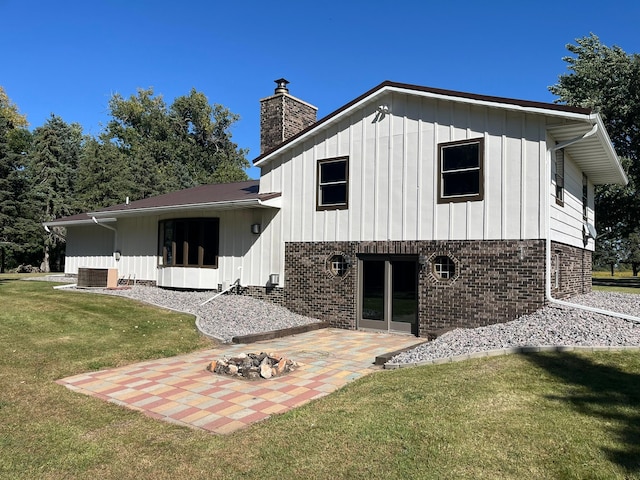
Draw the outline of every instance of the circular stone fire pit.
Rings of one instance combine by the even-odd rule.
[[[261,378],[268,379],[274,377],[283,375],[292,371],[300,365],[284,356],[274,353],[267,353],[263,352],[259,354],[251,353],[247,354],[243,353],[236,356],[212,361],[206,368],[213,373],[251,380],[256,380]]]

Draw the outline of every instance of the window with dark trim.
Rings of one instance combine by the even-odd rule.
[[[556,187],[555,189],[556,205],[564,206],[564,149],[559,149],[555,151],[555,165],[556,169],[555,178]]]
[[[174,219],[159,221],[159,255],[162,259],[161,263],[163,266],[180,267],[211,268],[217,268],[219,251],[219,218],[189,218],[185,219]]]
[[[348,157],[342,157],[338,158],[326,159],[318,161],[318,169],[317,210],[332,209],[346,209],[348,206]]]
[[[439,156],[439,188],[438,203],[470,201],[478,201],[483,199],[483,171],[484,139],[465,140],[438,144]]]

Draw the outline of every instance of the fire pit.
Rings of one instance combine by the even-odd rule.
[[[213,373],[250,380],[265,379],[283,375],[292,371],[300,365],[284,356],[274,353],[267,353],[263,352],[259,354],[251,353],[245,354],[245,353],[229,358],[225,357],[221,359],[212,361],[206,368]]]

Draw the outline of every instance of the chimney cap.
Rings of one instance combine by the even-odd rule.
[[[289,93],[287,86],[290,82],[284,78],[283,78],[278,79],[273,81],[277,84],[277,86],[275,90],[275,94],[285,93]]]

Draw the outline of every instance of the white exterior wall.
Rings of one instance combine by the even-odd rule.
[[[77,274],[79,268],[117,268],[120,277],[157,281],[159,285],[165,285],[180,288],[216,289],[221,283],[231,283],[240,278],[242,285],[266,285],[270,274],[277,273],[282,260],[278,249],[273,252],[263,254],[263,244],[269,240],[274,231],[272,224],[276,209],[259,208],[215,211],[211,210],[172,213],[164,215],[126,217],[108,225],[117,229],[117,239],[114,244],[114,232],[98,225],[74,226],[67,229],[68,246],[64,273]],[[160,268],[158,252],[158,222],[166,218],[216,217],[220,218],[219,259],[218,268]],[[255,223],[262,223],[263,233],[259,235],[251,234],[251,226]],[[112,255],[115,250],[121,251],[121,258],[117,263]]]
[[[115,250],[114,238],[116,233],[103,227],[93,224],[87,224],[87,225],[67,227],[66,237],[65,270],[65,274],[77,274],[79,268],[117,268],[117,263],[112,255]]]
[[[546,119],[542,116],[467,105],[394,93],[376,99],[328,128],[318,130],[318,134],[262,167],[260,192],[282,192],[281,233],[280,250],[284,251],[284,242],[298,241],[463,240],[544,238],[546,229],[543,196],[548,185],[545,172],[546,148]],[[438,174],[438,143],[475,138],[485,138],[484,171],[484,201],[437,204]],[[340,156],[349,156],[349,209],[316,211],[317,160]],[[377,105],[387,105],[391,113],[377,119]]]
[[[593,251],[595,247],[594,239],[590,239],[585,247],[583,239],[583,204],[582,199],[583,187],[582,172],[566,151],[564,157],[564,206],[556,204],[555,190],[556,186],[555,179],[555,159],[554,154],[550,152],[551,172],[552,181],[550,191],[550,218],[551,239],[559,242],[581,248],[585,248]],[[588,180],[588,198],[587,221],[593,225],[595,224],[594,211],[594,185]]]

